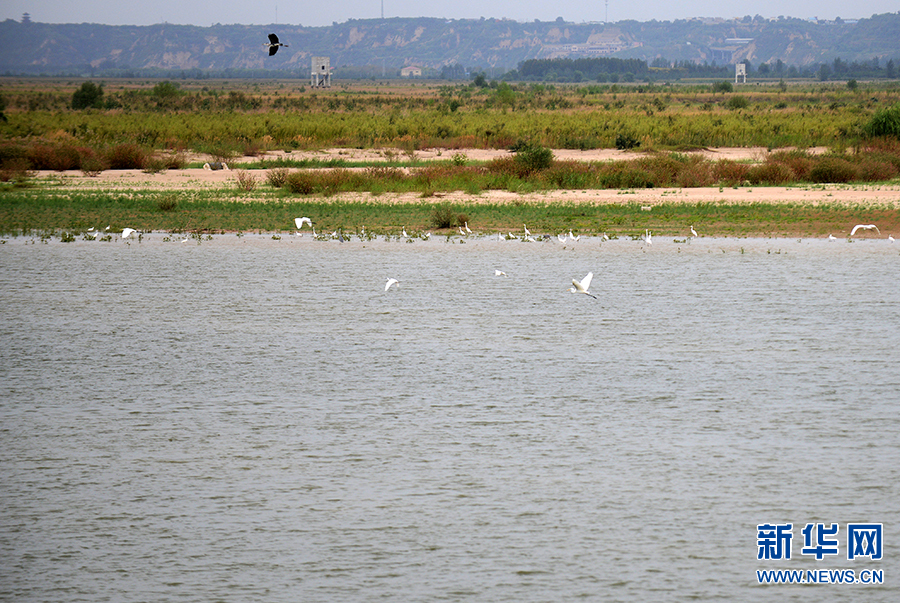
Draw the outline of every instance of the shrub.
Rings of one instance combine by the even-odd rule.
[[[100,174],[103,170],[107,169],[107,164],[105,160],[95,152],[92,150],[88,150],[89,152],[82,154],[81,161],[81,169],[85,176],[94,177]]]
[[[720,81],[715,83],[712,88],[713,93],[718,92],[728,93],[733,92],[734,89],[732,83],[726,80],[724,81]]]
[[[437,229],[443,229],[452,228],[455,224],[455,216],[452,208],[446,204],[439,205],[436,205],[432,208],[431,217],[432,226]]]
[[[245,170],[239,170],[235,172],[238,189],[245,192],[251,192],[256,188],[257,182],[256,176]]]
[[[769,185],[784,184],[796,181],[796,174],[788,166],[778,163],[764,163],[760,165],[753,166],[748,170],[747,179],[751,184],[771,184]]]
[[[712,175],[715,182],[727,186],[736,186],[747,180],[747,176],[750,168],[747,164],[739,163],[732,160],[719,160],[714,165],[712,171]]]
[[[810,181],[818,183],[843,183],[852,181],[858,178],[856,167],[847,160],[837,157],[822,157],[816,161],[810,172]]]
[[[640,142],[631,135],[620,133],[616,135],[615,142],[615,148],[619,150],[629,150],[640,146]]]
[[[745,97],[740,95],[736,95],[728,99],[725,103],[725,107],[731,110],[744,109],[748,108],[750,104],[749,100]]]
[[[872,137],[891,136],[889,137],[900,138],[900,103],[893,106],[876,112],[870,120],[864,127],[864,131],[867,136]]]
[[[769,163],[776,163],[785,165],[793,171],[797,180],[802,181],[808,180],[813,163],[812,159],[805,151],[799,150],[793,150],[791,151],[776,151],[769,155],[766,160]]]
[[[547,182],[559,188],[566,189],[572,189],[589,188],[593,183],[595,174],[591,166],[577,161],[564,161],[556,163],[542,174],[542,178]]]
[[[894,179],[898,174],[898,168],[892,163],[888,161],[879,161],[875,159],[867,158],[858,164],[857,169],[858,175],[860,180],[872,182],[873,181],[882,181]]]
[[[267,180],[268,184],[275,188],[280,188],[284,187],[290,171],[286,168],[276,168],[268,171],[267,174]]]
[[[553,155],[551,150],[539,145],[526,144],[524,145],[519,145],[514,157],[517,163],[527,175],[543,170],[547,169],[553,164]]]
[[[35,173],[31,171],[29,161],[23,157],[18,158],[14,158],[4,161],[0,170],[0,181],[5,182],[12,182],[18,185],[24,185],[30,179],[34,177]]]
[[[602,185],[606,188],[652,188],[654,185],[653,177],[648,171],[642,168],[636,162],[614,162],[603,167],[601,172],[600,179]]]
[[[81,87],[73,94],[72,103],[72,108],[78,110],[89,108],[101,108],[103,92],[102,85],[97,85],[90,81],[83,83]]]
[[[311,173],[300,171],[290,173],[286,178],[284,185],[287,190],[293,194],[308,195],[314,193],[316,189],[316,183]]]
[[[144,150],[138,145],[131,143],[125,143],[112,147],[106,151],[105,157],[110,169],[143,169],[147,162],[147,156]]]

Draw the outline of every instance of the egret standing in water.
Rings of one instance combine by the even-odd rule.
[[[695,239],[698,235],[693,226],[693,225],[690,226],[691,236]]]
[[[572,280],[573,287],[568,289],[571,293],[583,293],[595,299],[598,299],[588,291],[594,274],[590,272],[580,281]]]

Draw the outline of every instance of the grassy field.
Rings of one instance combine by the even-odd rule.
[[[636,203],[495,203],[477,198],[495,189],[524,194],[542,191],[795,185],[799,183],[900,184],[900,138],[872,135],[873,124],[900,111],[900,83],[861,84],[854,90],[841,83],[735,85],[732,92],[715,92],[712,84],[559,85],[498,83],[481,89],[468,85],[390,83],[341,85],[328,90],[308,89],[296,82],[188,81],[183,82],[105,81],[99,108],[73,110],[70,103],[82,80],[1,78],[4,121],[0,129],[0,230],[4,235],[34,232],[83,232],[93,226],[188,232],[276,232],[290,229],[295,216],[315,214],[321,229],[391,233],[401,230],[450,232],[465,220],[483,230],[514,230],[526,222],[537,232],[575,231],[636,236],[646,228],[675,235],[692,223],[705,224],[705,233],[729,235],[820,236],[840,231],[860,214],[893,228],[898,222],[896,203],[883,206],[773,202],[734,206],[724,203],[658,203],[647,213]],[[86,176],[112,169],[176,170],[190,165],[188,157],[198,153],[213,160],[232,161],[241,156],[260,157],[242,164],[234,186],[198,191],[86,191],[32,178],[33,170],[81,170]],[[312,150],[333,147],[379,149],[389,161],[372,162],[273,160],[262,156],[268,151]],[[634,149],[646,154],[628,161],[591,163],[556,160],[548,149]],[[773,150],[763,162],[708,161],[688,154],[693,148],[757,146]],[[516,148],[515,156],[480,162],[467,159],[465,149]],[[414,203],[358,202],[359,193],[413,195]],[[444,159],[426,163],[416,157],[417,150],[436,147],[445,149]],[[440,201],[444,193],[463,190],[471,200]],[[809,154],[811,147],[826,147],[827,154]]]

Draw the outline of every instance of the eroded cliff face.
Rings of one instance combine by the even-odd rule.
[[[42,68],[62,70],[78,66],[180,69],[305,69],[310,56],[329,56],[333,66],[382,64],[394,65],[413,64],[432,69],[456,63],[470,67],[514,68],[522,61],[535,58],[609,56],[650,61],[657,57],[702,62],[731,37],[753,40],[734,55],[732,63],[746,58],[756,63],[776,61],[801,65],[829,59],[836,53],[847,61],[898,55],[896,32],[900,27],[900,14],[877,15],[865,23],[824,25],[795,20],[770,22],[761,20],[743,21],[705,20],[615,24],[518,22],[506,20],[382,19],[354,20],[328,27],[278,26],[279,37],[290,46],[269,57],[263,45],[272,26],[218,25],[203,27],[164,24],[149,26],[110,26],[90,24],[19,23],[10,19],[0,24],[0,72],[40,72]],[[844,49],[855,54],[842,55]]]

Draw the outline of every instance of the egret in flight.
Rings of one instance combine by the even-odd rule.
[[[583,293],[595,299],[598,299],[588,291],[594,274],[590,272],[580,281],[572,280],[573,287],[568,289],[571,293]]]
[[[295,224],[297,229],[300,230],[304,224],[308,224],[312,229],[312,223],[310,217],[302,217],[298,218],[295,218]]]
[[[134,229],[130,228],[125,228],[122,232],[122,238],[124,239],[133,238],[136,232],[138,232]]]
[[[876,230],[880,235],[880,232],[875,224],[857,224],[851,231],[850,236],[852,237],[859,229],[870,230]]]
[[[286,44],[280,43],[277,35],[273,33],[268,35],[269,43],[262,44],[266,47],[268,47],[269,56],[275,55],[279,47],[283,46],[288,47]]]
[[[385,286],[385,291],[388,291],[392,285],[397,285],[399,288],[399,281],[396,279],[392,278],[388,278],[386,283]]]

